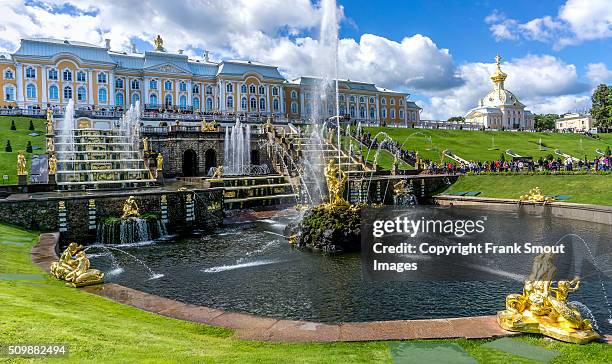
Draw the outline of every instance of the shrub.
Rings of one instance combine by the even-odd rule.
[[[13,120],[12,119],[11,124],[10,130],[15,130],[13,131],[17,130],[16,128],[15,121]]]
[[[10,143],[10,139],[9,141],[8,139],[5,147],[5,152],[12,152],[12,147]]]
[[[33,151],[33,150],[32,146],[31,141],[29,141],[27,142],[26,151],[28,153],[32,153]]]
[[[30,131],[34,131],[35,129],[34,125],[32,120],[30,118],[29,123],[29,128],[28,128]]]

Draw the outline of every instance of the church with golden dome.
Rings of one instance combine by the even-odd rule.
[[[467,123],[472,123],[479,124],[485,128],[496,129],[513,129],[530,130],[534,129],[534,116],[530,111],[525,109],[525,105],[521,103],[515,95],[504,88],[504,83],[508,75],[501,70],[501,58],[498,54],[496,57],[496,70],[490,77],[494,86],[493,90],[480,100],[478,106],[468,111],[464,118]]]

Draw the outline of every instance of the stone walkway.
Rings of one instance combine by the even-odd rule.
[[[513,335],[518,334],[501,329],[497,323],[495,316],[485,316],[439,319],[382,321],[330,324],[280,319],[227,311],[185,303],[147,293],[112,283],[107,283],[102,285],[83,287],[84,291],[111,299],[118,302],[161,315],[183,320],[234,329],[236,338],[250,340],[277,342],[316,342],[433,339],[464,338],[489,338]],[[48,273],[50,264],[57,259],[55,249],[59,235],[53,232],[52,234],[41,234],[38,244],[31,251],[32,261]],[[612,343],[611,338],[607,337],[609,343]]]

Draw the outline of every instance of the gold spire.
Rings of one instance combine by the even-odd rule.
[[[495,84],[502,84],[503,86],[503,83],[507,77],[507,74],[502,71],[501,68],[501,57],[498,53],[495,58],[496,62],[496,69],[495,73],[491,75],[491,79],[494,83]]]
[[[163,40],[160,35],[156,35],[158,36],[154,39],[154,44],[156,48],[157,51],[164,51],[163,44]]]

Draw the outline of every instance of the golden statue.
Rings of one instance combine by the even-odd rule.
[[[54,146],[54,142],[53,138],[47,138],[46,142],[46,146],[47,152],[49,152],[51,153],[55,151]]]
[[[220,179],[222,176],[223,170],[223,166],[217,166],[214,171],[213,175],[212,175],[211,179]]]
[[[52,275],[58,279],[63,280],[67,274],[74,270],[78,266],[78,262],[73,258],[83,247],[73,242],[69,244],[67,248],[62,253],[58,261],[52,263],[50,267],[50,271]]]
[[[149,150],[149,139],[150,138],[146,137],[144,138],[143,139],[143,151],[148,152]]]
[[[27,165],[26,159],[23,153],[24,152],[19,152],[17,158],[17,175],[21,176],[23,175],[27,175],[27,168],[26,163]]]
[[[50,135],[54,134],[53,117],[53,110],[50,108],[48,108],[47,111],[47,117],[46,130],[48,135]]]
[[[154,40],[154,44],[156,48],[157,51],[164,51],[163,44],[163,40],[159,34],[158,34]]]
[[[347,178],[346,173],[337,167],[334,157],[329,161],[325,169],[325,174],[329,196],[328,206],[334,206],[347,205],[348,203],[344,200],[343,195],[345,185]]]
[[[272,117],[270,116],[268,116],[266,120],[266,122],[264,126],[266,132],[272,132],[274,129],[272,122]]]
[[[48,171],[49,175],[55,175],[57,170],[57,160],[54,153],[49,156],[48,163]]]
[[[543,203],[554,202],[556,198],[543,195],[539,187],[534,187],[536,188],[531,189],[528,194],[520,196],[520,201],[535,202],[539,202]]]
[[[64,279],[66,281],[73,287],[80,287],[102,283],[104,278],[104,273],[99,270],[90,268],[90,261],[86,256],[85,252],[81,250],[76,255],[77,267],[66,275]]]
[[[138,207],[134,196],[129,196],[127,200],[125,202],[123,206],[123,210],[122,219],[126,219],[132,217],[138,217],[140,216]]]
[[[160,153],[159,152],[156,159],[157,163],[157,171],[162,171],[163,169],[163,165],[164,159],[162,154]]]
[[[217,130],[217,125],[216,121],[206,122],[206,120],[204,118],[201,123],[201,131],[204,132],[216,132]]]
[[[535,257],[530,276],[525,280],[522,294],[509,294],[506,299],[506,310],[498,312],[497,317],[499,325],[506,330],[528,333],[539,333],[562,341],[583,344],[598,339],[599,335],[593,329],[591,323],[588,319],[583,319],[581,313],[574,304],[567,302],[569,294],[578,290],[580,282],[577,277],[570,281],[559,280],[555,288],[552,281],[557,271],[554,262],[554,254],[542,254]]]
[[[393,184],[393,191],[395,196],[399,196],[403,194],[404,194],[406,185],[406,180],[402,179],[401,180]]]

